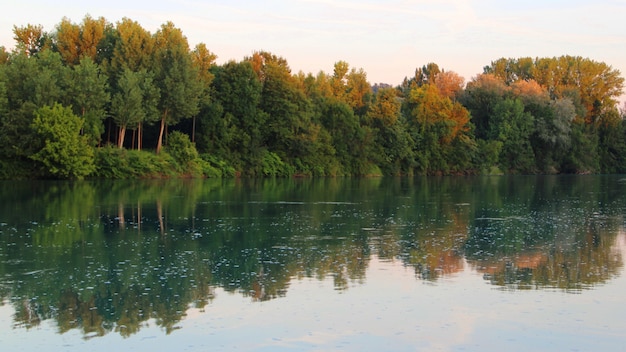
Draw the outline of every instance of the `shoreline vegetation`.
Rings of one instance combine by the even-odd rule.
[[[619,108],[617,99],[623,93],[624,77],[608,64],[579,56],[499,58],[483,68],[483,73],[467,81],[456,73],[430,62],[418,68],[398,85],[368,82],[366,71],[337,60],[332,73],[292,73],[286,59],[262,50],[240,60],[216,65],[216,55],[202,42],[191,49],[182,31],[169,21],[152,34],[128,17],[116,23],[87,16],[79,24],[65,18],[48,33],[39,25],[14,26],[15,49],[9,51],[0,46],[0,179],[96,179],[202,177],[298,177],[343,176],[509,174],[626,173],[626,108]]]

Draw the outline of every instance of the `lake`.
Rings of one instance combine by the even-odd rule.
[[[108,351],[112,350],[191,351],[393,350],[398,351],[552,351],[556,350],[607,351],[623,349],[626,338],[626,282],[623,271],[626,252],[626,176],[520,176],[382,178],[178,180],[59,182],[51,181],[1,182],[0,194],[0,346],[7,351]]]

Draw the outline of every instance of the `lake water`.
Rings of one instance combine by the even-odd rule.
[[[0,192],[0,341],[3,351],[102,351],[119,350],[178,351],[286,351],[297,350],[492,351],[541,350],[606,351],[623,350],[626,345],[626,281],[624,277],[626,193],[626,176],[530,176],[522,177],[369,178],[363,179],[197,180],[76,182],[2,182]]]

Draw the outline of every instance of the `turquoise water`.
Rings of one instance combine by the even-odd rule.
[[[0,193],[0,345],[9,350],[190,350],[471,350],[619,350],[626,339],[626,281],[622,275],[625,250],[626,176],[586,176],[328,179],[119,181],[95,182],[3,182]]]

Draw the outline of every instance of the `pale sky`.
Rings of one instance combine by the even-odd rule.
[[[389,1],[367,0],[279,0],[263,1],[241,0],[166,0],[138,1],[126,0],[84,1],[4,0],[0,20],[0,45],[13,49],[13,25],[42,24],[45,31],[52,31],[64,16],[79,24],[87,13],[93,17],[103,17],[114,23],[125,17],[135,20],[153,34],[163,22],[171,21],[187,35],[191,48],[202,41],[217,57],[220,64],[232,59],[238,61],[258,50],[264,50],[285,58],[294,72],[317,73],[321,70],[331,74],[335,61],[344,60],[352,67],[364,69],[370,83],[400,84],[405,76],[412,76],[416,68],[433,61],[441,68],[458,73],[467,80],[482,72],[482,68],[498,58],[547,57],[566,55],[580,56],[604,62],[621,72],[624,78],[626,70],[626,0],[581,1],[577,0],[508,1],[496,0],[393,0]]]

